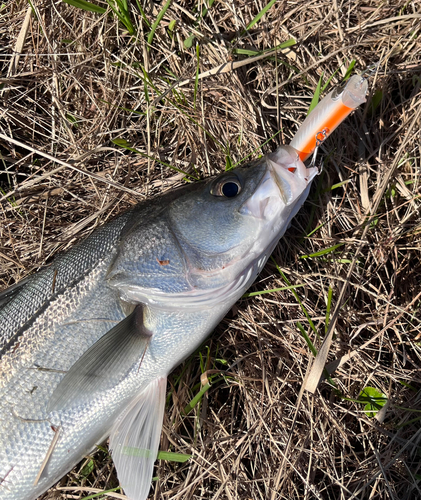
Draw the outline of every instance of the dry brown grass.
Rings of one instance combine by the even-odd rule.
[[[169,378],[174,390],[167,406],[161,449],[193,454],[192,460],[182,465],[159,461],[152,498],[174,499],[412,499],[421,498],[420,446],[421,424],[416,418],[420,412],[421,304],[420,142],[421,104],[420,1],[277,1],[258,24],[246,33],[245,28],[266,3],[220,0],[197,22],[197,3],[174,0],[158,28],[149,51],[145,40],[150,30],[133,6],[133,19],[140,35],[135,43],[113,16],[88,13],[62,3],[32,0],[37,15],[31,17],[25,38],[19,38],[29,3],[16,0],[0,8],[1,81],[0,133],[72,165],[62,166],[22,146],[0,138],[2,196],[0,235],[1,286],[5,287],[26,276],[143,196],[152,196],[182,182],[183,176],[158,161],[201,177],[224,170],[227,154],[234,164],[249,155],[256,159],[261,145],[280,130],[262,149],[265,153],[290,140],[304,117],[320,75],[339,83],[353,58],[357,73],[380,60],[381,64],[370,81],[370,98],[324,143],[324,175],[317,179],[308,200],[272,257],[291,283],[306,285],[296,291],[320,334],[324,335],[329,285],[333,289],[332,310],[337,306],[343,285],[348,286],[340,305],[328,362],[353,356],[333,373],[336,390],[324,380],[315,394],[300,393],[312,356],[298,328],[298,321],[318,346],[302,308],[289,290],[246,299],[237,304],[200,352],[210,360],[206,368],[230,372],[229,376],[213,385],[197,408],[185,417],[183,409],[198,391],[201,370],[198,355],[193,356]],[[47,492],[42,499],[85,498],[90,492],[76,487],[106,489],[118,486],[111,459],[101,451],[94,456],[96,467],[86,478],[80,473],[81,464],[59,483],[73,489]],[[281,52],[231,71],[200,79],[195,99],[196,50],[183,48],[183,41],[194,32],[200,48],[200,73],[246,57],[235,53],[235,49],[269,49],[293,37],[298,42],[287,55]],[[387,394],[390,403],[382,419],[367,418],[362,405],[352,401],[367,384]],[[252,290],[272,289],[286,285],[273,263],[269,263]],[[143,6],[150,23],[155,20],[163,4],[148,2]],[[300,257],[343,242],[335,253],[304,259]],[[117,138],[128,140],[141,154],[130,152],[110,142]],[[167,29],[171,20],[177,20],[172,37]],[[21,51],[19,60],[12,59],[15,50]]]

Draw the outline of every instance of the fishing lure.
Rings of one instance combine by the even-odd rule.
[[[298,151],[300,159],[304,162],[313,153],[318,145],[322,142],[345,120],[347,116],[359,106],[366,101],[366,97],[368,86],[367,80],[361,75],[355,75],[341,85],[334,88],[330,93],[325,96],[306,118],[300,127],[290,144],[293,147]]]

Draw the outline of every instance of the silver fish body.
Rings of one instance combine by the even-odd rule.
[[[119,478],[128,497],[133,500],[145,500],[149,491],[154,461],[158,449],[165,399],[166,376],[202,342],[252,283],[307,196],[317,169],[306,169],[293,148],[283,147],[251,166],[240,168],[211,179],[187,186],[140,205],[97,230],[89,237],[17,288],[0,311],[0,500],[34,500],[57,481],[98,443],[111,434],[110,445]]]

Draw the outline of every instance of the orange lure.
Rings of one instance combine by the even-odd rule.
[[[365,102],[368,84],[366,79],[359,75],[355,75],[342,85],[334,89],[324,98],[320,102],[305,119],[293,139],[290,145],[298,151],[300,159],[304,161],[312,154],[316,147],[318,141],[323,141],[329,134],[333,132],[342,121],[355,109],[361,104]]]

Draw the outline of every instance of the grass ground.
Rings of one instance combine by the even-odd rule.
[[[186,175],[203,178],[288,143],[304,118],[319,81],[325,86],[322,96],[343,80],[349,68],[356,74],[379,62],[369,79],[369,99],[322,145],[324,171],[314,184],[308,200],[250,292],[261,292],[295,284],[300,288],[254,295],[239,302],[203,347],[171,376],[161,449],[193,456],[186,463],[159,460],[151,499],[271,499],[421,499],[420,469],[421,247],[420,127],[421,121],[421,1],[275,1],[247,0],[129,2],[128,13],[105,12],[90,12],[62,2],[30,1],[17,0],[0,4],[0,184],[1,189],[0,282],[3,288],[30,274],[108,220],[146,196],[151,197],[185,182]],[[86,499],[103,490],[115,489],[107,498],[122,498],[110,456],[103,449],[85,460],[41,499]],[[322,361],[333,375],[310,393],[313,356],[305,337],[318,349],[325,338]],[[368,386],[384,409],[367,414],[361,393]],[[203,372],[212,385],[188,413],[183,412],[200,390]]]

